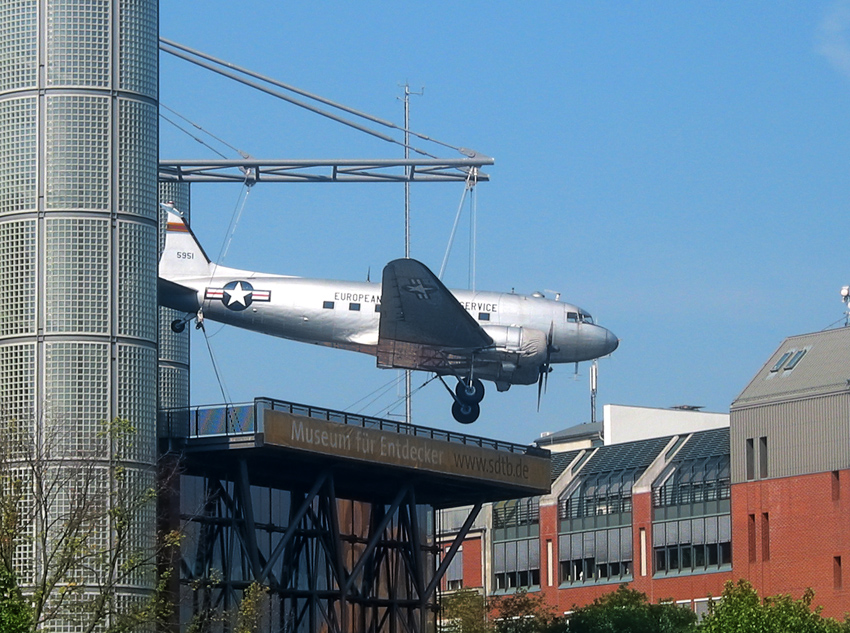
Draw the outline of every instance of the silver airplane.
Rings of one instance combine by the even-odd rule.
[[[594,323],[591,315],[577,306],[536,295],[447,289],[425,265],[413,259],[392,260],[383,270],[382,283],[338,281],[269,274],[223,267],[211,262],[183,218],[169,206],[165,244],[159,265],[159,304],[188,313],[170,325],[179,333],[192,318],[206,319],[288,339],[375,355],[378,367],[429,371],[441,377],[454,376],[458,381],[454,392],[446,385],[453,398],[452,413],[457,422],[470,423],[478,418],[484,393],[483,379],[494,382],[498,391],[507,391],[512,384],[538,384],[538,402],[552,364],[588,361],[614,352],[619,341],[611,331]]]

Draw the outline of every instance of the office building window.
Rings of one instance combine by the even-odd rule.
[[[835,556],[833,560],[833,573],[834,589],[838,590],[842,589],[843,584],[842,571],[842,561],[840,556]]]
[[[687,460],[673,466],[658,478],[653,486],[653,508],[683,505],[690,505],[730,498],[730,486],[729,455]]]
[[[762,560],[767,562],[770,558],[770,540],[769,517],[769,513],[762,513],[762,526],[761,524],[762,532]]]
[[[840,498],[840,478],[839,471],[832,471],[831,476],[831,495],[833,501],[838,501]]]
[[[752,480],[755,478],[754,455],[754,439],[749,437],[746,441],[745,453],[746,469],[746,480]]]
[[[493,548],[494,583],[496,591],[510,591],[520,588],[536,588],[540,586],[540,542],[538,538],[498,542],[494,543]]]
[[[630,526],[612,529],[578,532],[559,535],[559,571],[561,585],[568,584],[598,582],[617,582],[631,579],[633,574],[632,535]]]
[[[756,527],[755,514],[748,514],[748,548],[749,560],[751,563],[756,561]]]
[[[768,440],[766,436],[759,437],[759,477],[763,479],[768,477]]]
[[[669,574],[721,568],[731,566],[731,526],[730,515],[721,515],[657,523],[653,524],[654,574]]]
[[[636,468],[616,471],[604,472],[587,476],[574,488],[570,489],[559,500],[559,519],[569,519],[606,515],[628,513],[632,511],[632,489],[637,472]]]
[[[463,551],[461,546],[455,554],[446,571],[446,587],[448,591],[453,591],[461,589],[463,586]]]

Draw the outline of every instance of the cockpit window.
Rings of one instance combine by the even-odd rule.
[[[575,312],[567,312],[567,321],[571,323],[574,323],[578,322],[578,314]]]
[[[593,324],[593,319],[591,315],[585,312],[581,312],[583,313],[580,313],[581,321],[587,323]]]

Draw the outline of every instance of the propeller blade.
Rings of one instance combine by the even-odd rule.
[[[541,400],[543,386],[544,374],[543,367],[540,368],[540,374],[538,379],[537,402],[537,411],[539,412]]]
[[[538,381],[538,401],[537,406],[539,412],[541,397],[547,392],[548,386],[548,375],[551,370],[551,354],[554,348],[553,344],[554,334],[554,322],[551,321],[546,343],[546,354],[544,362],[539,369],[540,373]]]

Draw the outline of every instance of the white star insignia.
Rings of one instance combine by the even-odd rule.
[[[225,292],[228,296],[227,306],[237,303],[247,307],[246,297],[252,293],[252,290],[244,290],[241,282],[237,282],[236,286],[232,289],[226,289]]]

